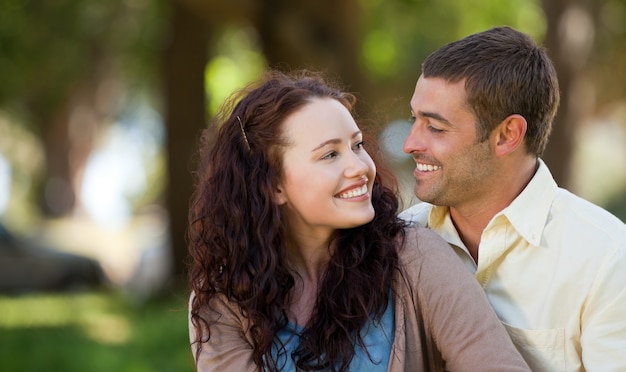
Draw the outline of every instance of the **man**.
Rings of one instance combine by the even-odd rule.
[[[448,44],[433,53],[425,60],[410,105],[414,122],[403,149],[415,159],[415,194],[422,202],[403,212],[402,217],[430,227],[447,240],[483,287],[492,305],[520,351],[534,371],[626,371],[626,225],[610,213],[558,187],[540,156],[545,148],[559,101],[559,89],[555,70],[545,51],[526,35],[508,27],[497,27]]]

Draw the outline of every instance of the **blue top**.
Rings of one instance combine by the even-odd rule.
[[[370,320],[361,331],[361,335],[371,359],[362,347],[355,346],[355,354],[347,371],[356,372],[366,371],[371,372],[387,371],[394,335],[395,326],[394,321],[394,306],[392,297],[390,294],[388,304],[380,322]],[[278,360],[281,371],[297,371],[292,359],[285,357],[292,354],[296,349],[300,339],[299,335],[303,331],[303,327],[290,322],[285,328],[278,332],[277,336],[281,342],[285,345],[286,353],[282,352]],[[272,351],[275,358],[279,349],[275,345]]]

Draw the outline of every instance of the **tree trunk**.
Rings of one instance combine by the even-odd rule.
[[[45,170],[39,194],[39,202],[42,213],[48,217],[62,217],[71,215],[80,206],[79,197],[84,171],[98,131],[105,119],[113,113],[114,107],[111,96],[104,100],[102,94],[98,96],[101,86],[113,73],[102,53],[94,52],[91,67],[80,81],[71,85],[58,106],[47,106],[34,97],[32,112],[41,126],[45,160]],[[42,111],[41,107],[49,107]]]
[[[560,108],[553,124],[553,130],[543,158],[551,170],[555,179],[560,186],[568,188],[571,183],[571,162],[574,149],[574,136],[580,125],[581,121],[588,113],[593,102],[589,87],[591,83],[585,72],[593,48],[596,13],[592,3],[584,0],[543,0],[542,4],[547,20],[547,27],[546,38],[544,43],[555,66],[558,75],[561,95]]]
[[[360,39],[360,9],[357,1],[351,0],[338,1],[328,0],[310,0],[295,2],[288,0],[264,0],[256,26],[260,34],[262,49],[270,67],[286,70],[306,68],[325,72],[331,78],[337,79],[345,88],[368,101],[364,95],[369,91],[368,84],[359,61]],[[358,107],[362,113],[367,111],[364,105]]]
[[[174,265],[174,281],[184,281],[184,277],[187,254],[187,248],[185,236],[188,222],[188,209],[191,195],[193,190],[191,158],[197,146],[200,133],[205,126],[206,101],[204,83],[204,72],[208,57],[208,30],[207,25],[179,1],[173,1],[173,8],[171,14],[171,22],[170,39],[165,49],[163,74],[165,103],[165,121],[167,137],[167,190],[166,194]]]

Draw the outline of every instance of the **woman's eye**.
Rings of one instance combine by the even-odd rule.
[[[356,150],[357,149],[364,149],[364,141],[361,141],[357,143],[355,145]]]
[[[334,151],[332,151],[328,153],[321,158],[321,159],[326,160],[324,159],[329,159],[333,158],[337,156],[337,153]]]

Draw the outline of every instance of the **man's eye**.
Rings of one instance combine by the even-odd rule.
[[[434,133],[440,133],[444,131],[441,129],[436,128],[432,126],[428,126],[428,130]]]
[[[414,115],[410,115],[409,119],[408,117],[408,122],[412,124],[413,123],[415,122],[416,118]]]

